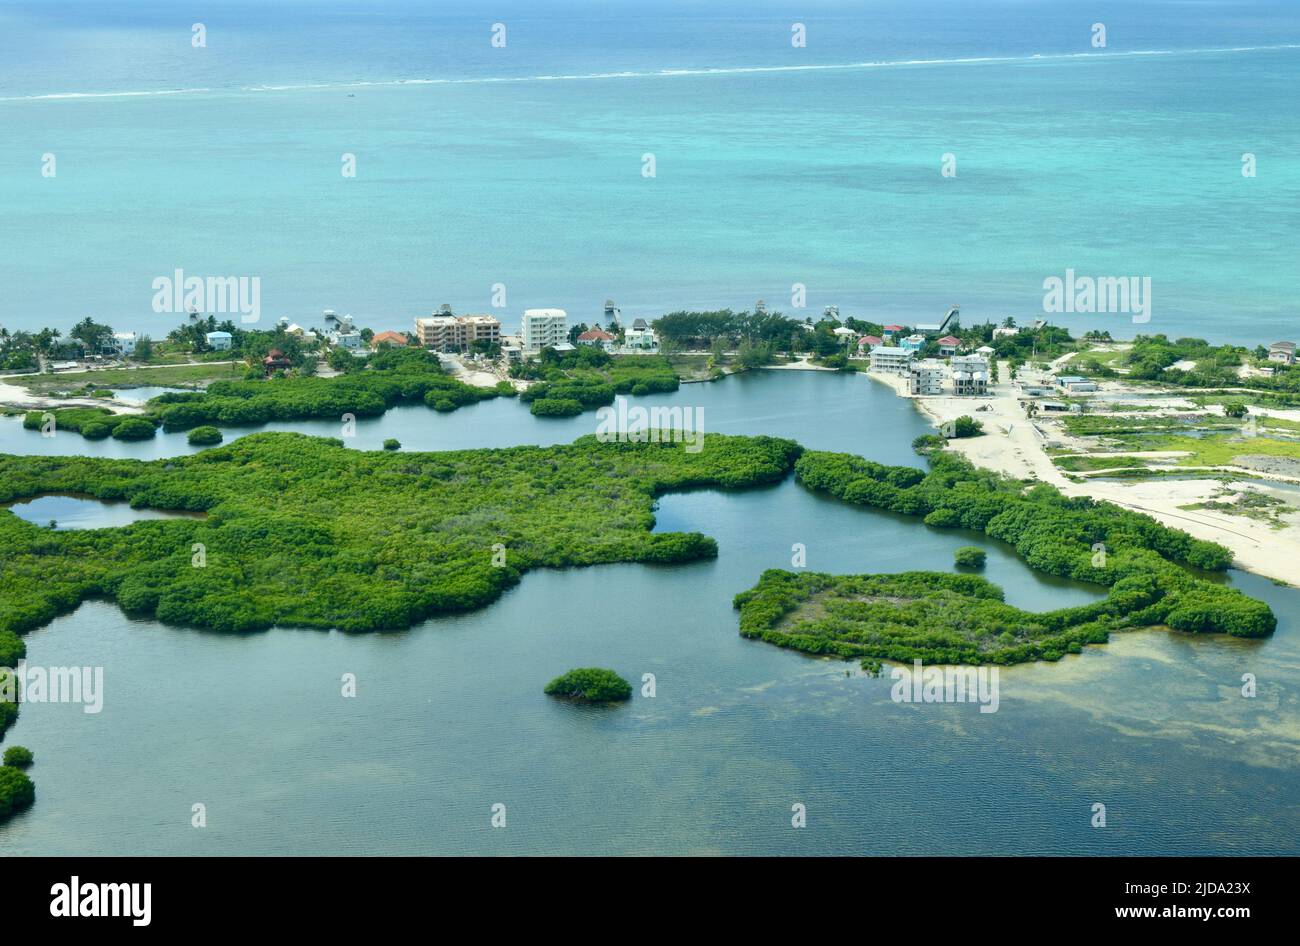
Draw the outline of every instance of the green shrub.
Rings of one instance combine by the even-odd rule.
[[[543,417],[562,417],[575,416],[582,413],[585,409],[582,403],[575,398],[550,397],[532,401],[530,410],[533,415]]]
[[[34,756],[30,749],[20,745],[16,745],[7,748],[4,752],[3,759],[3,765],[18,768],[27,768],[34,762]]]
[[[963,415],[953,421],[950,436],[954,438],[967,438],[981,435],[983,431],[983,423],[967,415]]]
[[[982,548],[971,546],[957,548],[954,556],[955,564],[959,566],[978,568],[984,566],[986,559],[986,553]]]
[[[600,668],[578,668],[571,670],[549,682],[544,689],[545,694],[578,701],[591,702],[606,702],[627,700],[631,697],[632,688],[629,682],[611,670]]]
[[[31,806],[35,799],[35,788],[30,778],[20,769],[9,766],[0,767],[0,821],[4,821],[13,814]]]
[[[112,438],[127,441],[143,440],[153,438],[156,433],[156,428],[153,422],[140,416],[128,416],[119,421],[112,429]]]
[[[961,515],[957,510],[948,508],[940,508],[934,510],[926,515],[923,520],[926,525],[949,528],[961,526]]]
[[[937,449],[943,449],[946,445],[946,439],[941,436],[933,434],[927,434],[916,437],[912,442],[912,448],[917,454],[926,455]]]
[[[91,440],[100,440],[108,437],[113,429],[109,424],[99,421],[94,421],[86,423],[82,426],[80,432],[84,438]]]
[[[207,446],[219,444],[223,441],[223,436],[220,430],[213,426],[205,425],[191,429],[187,437],[188,443],[192,445]]]
[[[382,449],[392,451],[398,450],[402,447],[400,441],[394,438],[389,438],[384,440]]]

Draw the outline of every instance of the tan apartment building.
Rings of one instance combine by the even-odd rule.
[[[465,350],[478,341],[484,341],[490,344],[499,344],[501,340],[501,322],[491,315],[435,315],[428,317],[415,319],[416,334],[420,345],[433,350]]]

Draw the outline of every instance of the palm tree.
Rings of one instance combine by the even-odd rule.
[[[1016,328],[1016,322],[1014,318],[1009,316],[1004,319],[1002,323],[1002,327],[1007,328]]]

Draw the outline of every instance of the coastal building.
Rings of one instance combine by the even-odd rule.
[[[914,352],[918,352],[924,347],[926,340],[924,336],[920,334],[914,334],[902,339],[899,343],[899,347]]]
[[[360,333],[350,330],[332,332],[327,335],[328,340],[333,346],[349,350],[359,350],[362,346]]]
[[[429,317],[416,319],[415,324],[417,340],[422,347],[437,351],[455,350],[463,351],[476,342],[486,342],[490,344],[499,344],[501,339],[501,325],[499,320],[490,315],[473,315],[457,316],[445,314],[436,314]]]
[[[207,332],[205,337],[208,347],[215,351],[226,351],[231,350],[233,342],[232,333],[221,331]]]
[[[523,349],[527,352],[534,352],[546,347],[558,348],[559,345],[567,343],[567,313],[561,309],[528,309],[523,313],[522,324]]]
[[[655,350],[658,346],[657,339],[654,333],[650,328],[645,319],[639,318],[632,323],[632,327],[625,332],[624,342],[625,347],[646,350]]]
[[[914,326],[916,332],[926,335],[931,335],[936,334],[942,330],[942,325],[937,323],[919,323]]]
[[[919,361],[914,361],[908,366],[909,378],[909,394],[921,396],[943,395],[944,391],[945,365],[937,359],[924,359]]]
[[[277,371],[288,371],[292,366],[292,362],[286,354],[279,349],[273,348],[268,353],[263,360],[264,370],[268,376]]]
[[[378,333],[372,337],[370,345],[372,349],[378,349],[383,346],[404,347],[409,343],[405,334],[390,330]]]
[[[885,340],[890,340],[903,331],[905,327],[897,325],[887,325],[883,327],[882,333]]]
[[[1095,382],[1081,376],[1062,376],[1057,378],[1057,386],[1068,393],[1079,393],[1094,392],[1098,390],[1098,386]]]
[[[616,336],[597,327],[581,333],[577,338],[577,344],[582,345],[608,349],[616,340]]]
[[[847,345],[856,334],[853,330],[845,326],[841,326],[834,329],[833,333],[839,341]]]
[[[865,335],[858,339],[857,346],[860,355],[867,354],[884,343],[880,337],[872,335]]]
[[[1014,337],[1019,333],[1019,329],[1014,327],[998,327],[993,329],[992,338],[996,339],[1004,337]]]
[[[953,394],[957,396],[982,396],[987,394],[989,375],[989,365],[986,359],[978,355],[953,356],[949,362],[952,373],[953,385]]]
[[[882,346],[870,350],[870,370],[890,374],[904,374],[908,372],[909,366],[914,357],[915,352],[897,347],[888,347]]]
[[[976,349],[975,353],[983,357],[987,360],[991,360],[996,353],[996,350],[990,346],[985,345]]]
[[[1268,361],[1287,365],[1294,365],[1296,358],[1296,344],[1288,341],[1278,341],[1269,346]]]
[[[137,335],[133,332],[126,333],[114,333],[111,341],[106,347],[108,354],[116,354],[124,356],[131,356],[135,353],[137,342]]]
[[[941,356],[949,356],[955,354],[960,344],[960,340],[954,336],[948,335],[938,340],[939,352]]]
[[[1050,396],[1056,393],[1055,388],[1049,379],[1040,376],[1029,374],[1020,374],[1017,379],[1017,383],[1023,396],[1032,397],[1043,397]]]

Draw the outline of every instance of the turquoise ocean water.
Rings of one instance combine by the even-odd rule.
[[[1060,324],[1259,342],[1293,336],[1300,178],[1300,128],[1293,96],[1300,67],[1300,18],[1294,3],[1050,3],[967,2],[785,5],[775,4],[369,4],[213,4],[202,15],[167,4],[5,3],[0,16],[0,326],[29,328],[95,316],[123,329],[162,335],[177,319],[151,311],[152,279],[165,274],[261,276],[264,318],[315,322],[324,307],[352,313],[362,324],[401,329],[445,301],[460,311],[495,311],[510,328],[526,306],[560,306],[589,321],[612,296],[627,315],[653,316],[674,308],[747,307],[757,298],[790,312],[791,285],[806,284],[809,313],[835,303],[847,314],[928,321],[960,302],[965,321],[1041,315],[1042,279],[1065,273],[1152,277],[1152,322],[1136,327],[1126,315],[1058,316]],[[1107,25],[1107,48],[1091,47],[1092,23]],[[207,26],[207,48],[190,45],[195,20]],[[790,45],[794,22],[806,25],[807,48]],[[342,154],[356,154],[357,177],[341,176]],[[506,48],[490,45],[495,22],[506,25]],[[956,177],[940,176],[943,154],[956,156]],[[1257,177],[1241,176],[1245,152],[1256,155]],[[57,177],[41,176],[44,154],[56,155]],[[490,308],[495,283],[506,286],[506,306]],[[655,178],[641,174],[646,153],[655,155]]]

